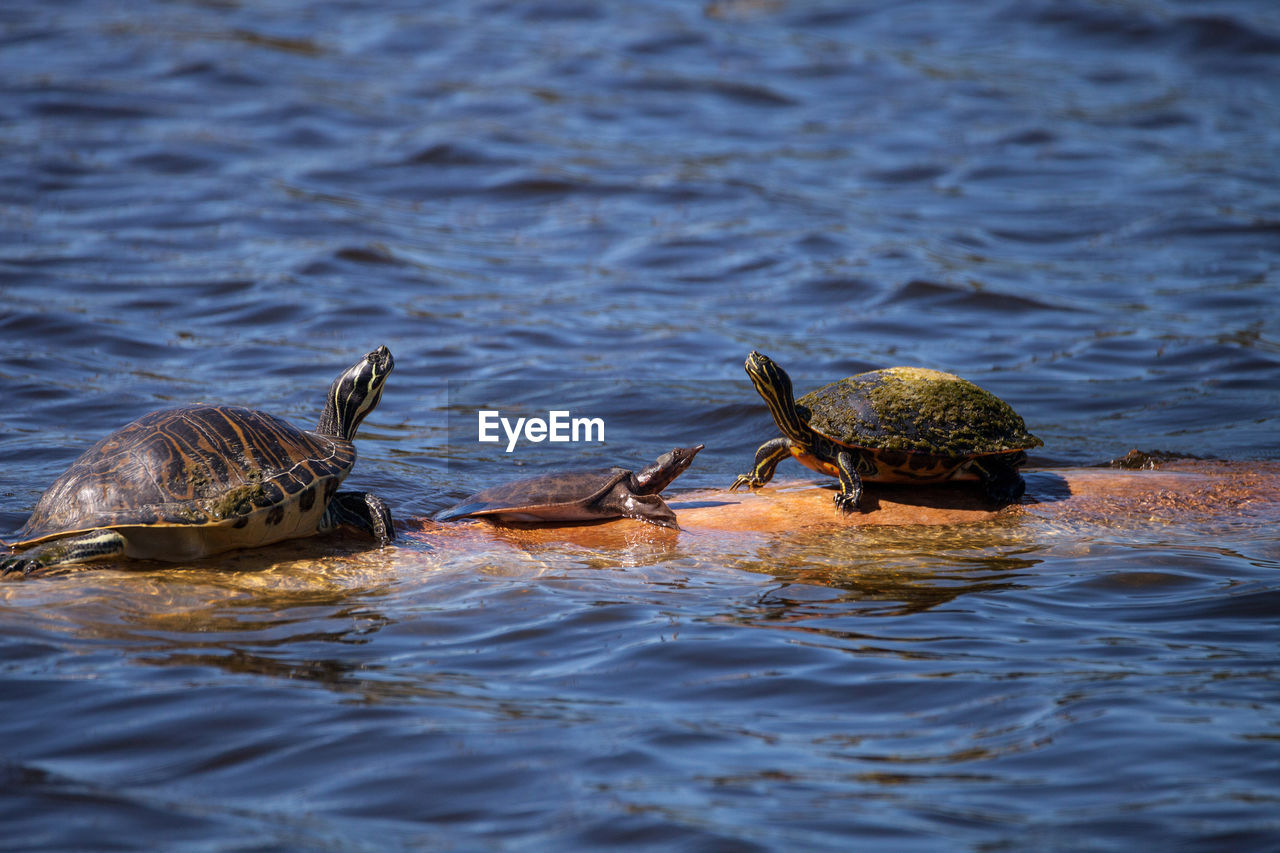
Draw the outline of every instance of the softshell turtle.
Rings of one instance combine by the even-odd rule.
[[[840,511],[857,509],[864,482],[931,483],[955,479],[979,479],[990,499],[1000,504],[1018,500],[1026,488],[1017,468],[1026,461],[1025,449],[1044,444],[1027,431],[1023,419],[1002,399],[953,374],[921,368],[897,367],[861,373],[820,388],[795,400],[789,375],[769,358],[753,350],[744,367],[784,436],[764,443],[757,451],[752,471],[736,478],[730,490],[768,484],[779,462],[790,455],[812,470],[841,479],[841,491],[833,498]]]
[[[437,514],[436,521],[450,521],[471,517],[485,518],[496,522],[547,523],[587,521],[626,517],[678,529],[675,514],[658,494],[690,465],[694,457],[705,445],[693,447],[673,449],[637,473],[618,467],[563,472],[538,476],[486,489]]]
[[[357,455],[352,440],[361,421],[376,407],[394,362],[386,347],[379,347],[344,372],[332,383],[317,429],[307,432],[265,412],[230,406],[194,405],[149,413],[99,441],[76,460],[44,493],[10,547],[18,552],[0,561],[0,573],[28,573],[51,566],[120,557],[178,561],[310,535],[344,525],[364,530],[384,543],[394,537],[388,506],[378,497],[360,492],[338,492],[338,486],[353,467]]]

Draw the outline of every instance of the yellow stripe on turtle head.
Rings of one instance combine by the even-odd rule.
[[[812,439],[811,430],[796,407],[792,383],[787,373],[770,358],[753,350],[745,362],[745,368],[755,388],[767,405],[776,424],[787,438],[808,445]]]

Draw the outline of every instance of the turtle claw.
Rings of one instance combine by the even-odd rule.
[[[19,574],[25,577],[43,566],[38,560],[22,557],[15,556],[6,559],[0,562],[0,576],[7,576],[11,574]]]
[[[833,501],[838,511],[842,513],[851,513],[859,510],[859,503],[858,496],[842,492],[834,495]]]
[[[753,490],[759,488],[765,483],[752,475],[739,475],[729,487],[729,491],[735,492],[744,487]]]

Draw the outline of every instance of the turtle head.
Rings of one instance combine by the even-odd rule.
[[[337,377],[330,388],[325,408],[316,429],[317,433],[352,441],[361,422],[378,404],[387,377],[394,367],[394,360],[385,345],[368,354]]]
[[[689,448],[675,448],[659,457],[655,462],[634,475],[635,483],[633,490],[636,494],[659,494],[684,471],[688,468],[696,455],[705,446],[700,444]]]
[[[752,351],[745,362],[745,368],[756,390],[765,401],[775,422],[783,434],[793,441],[808,444],[812,432],[797,408],[791,381],[787,373],[770,358],[756,351]]]

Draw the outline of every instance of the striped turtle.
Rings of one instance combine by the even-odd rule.
[[[674,448],[638,473],[619,467],[554,473],[521,480],[484,490],[437,514],[436,521],[450,521],[472,517],[484,518],[497,522],[536,523],[554,523],[601,520],[626,517],[678,529],[675,514],[658,494],[686,469],[704,445],[689,448]]]
[[[394,538],[387,504],[369,493],[337,491],[357,459],[352,440],[361,421],[378,403],[394,360],[385,346],[363,357],[334,381],[317,428],[306,432],[271,414],[239,407],[195,405],[149,413],[91,446],[42,496],[11,547],[17,552],[0,561],[0,574],[29,573],[51,566],[122,557],[178,561],[310,535],[344,525],[364,530],[384,543]]]
[[[932,483],[955,479],[980,479],[989,498],[1001,504],[1018,500],[1026,488],[1017,468],[1026,461],[1025,449],[1042,445],[1043,441],[1027,432],[1023,419],[1004,401],[970,382],[947,372],[898,366],[859,374],[822,387],[796,400],[787,373],[768,357],[752,351],[744,367],[783,434],[759,447],[751,473],[738,476],[729,489],[756,488],[769,482],[779,462],[791,455],[811,470],[840,478],[841,490],[833,499],[840,511],[857,509],[864,481],[900,483]]]

